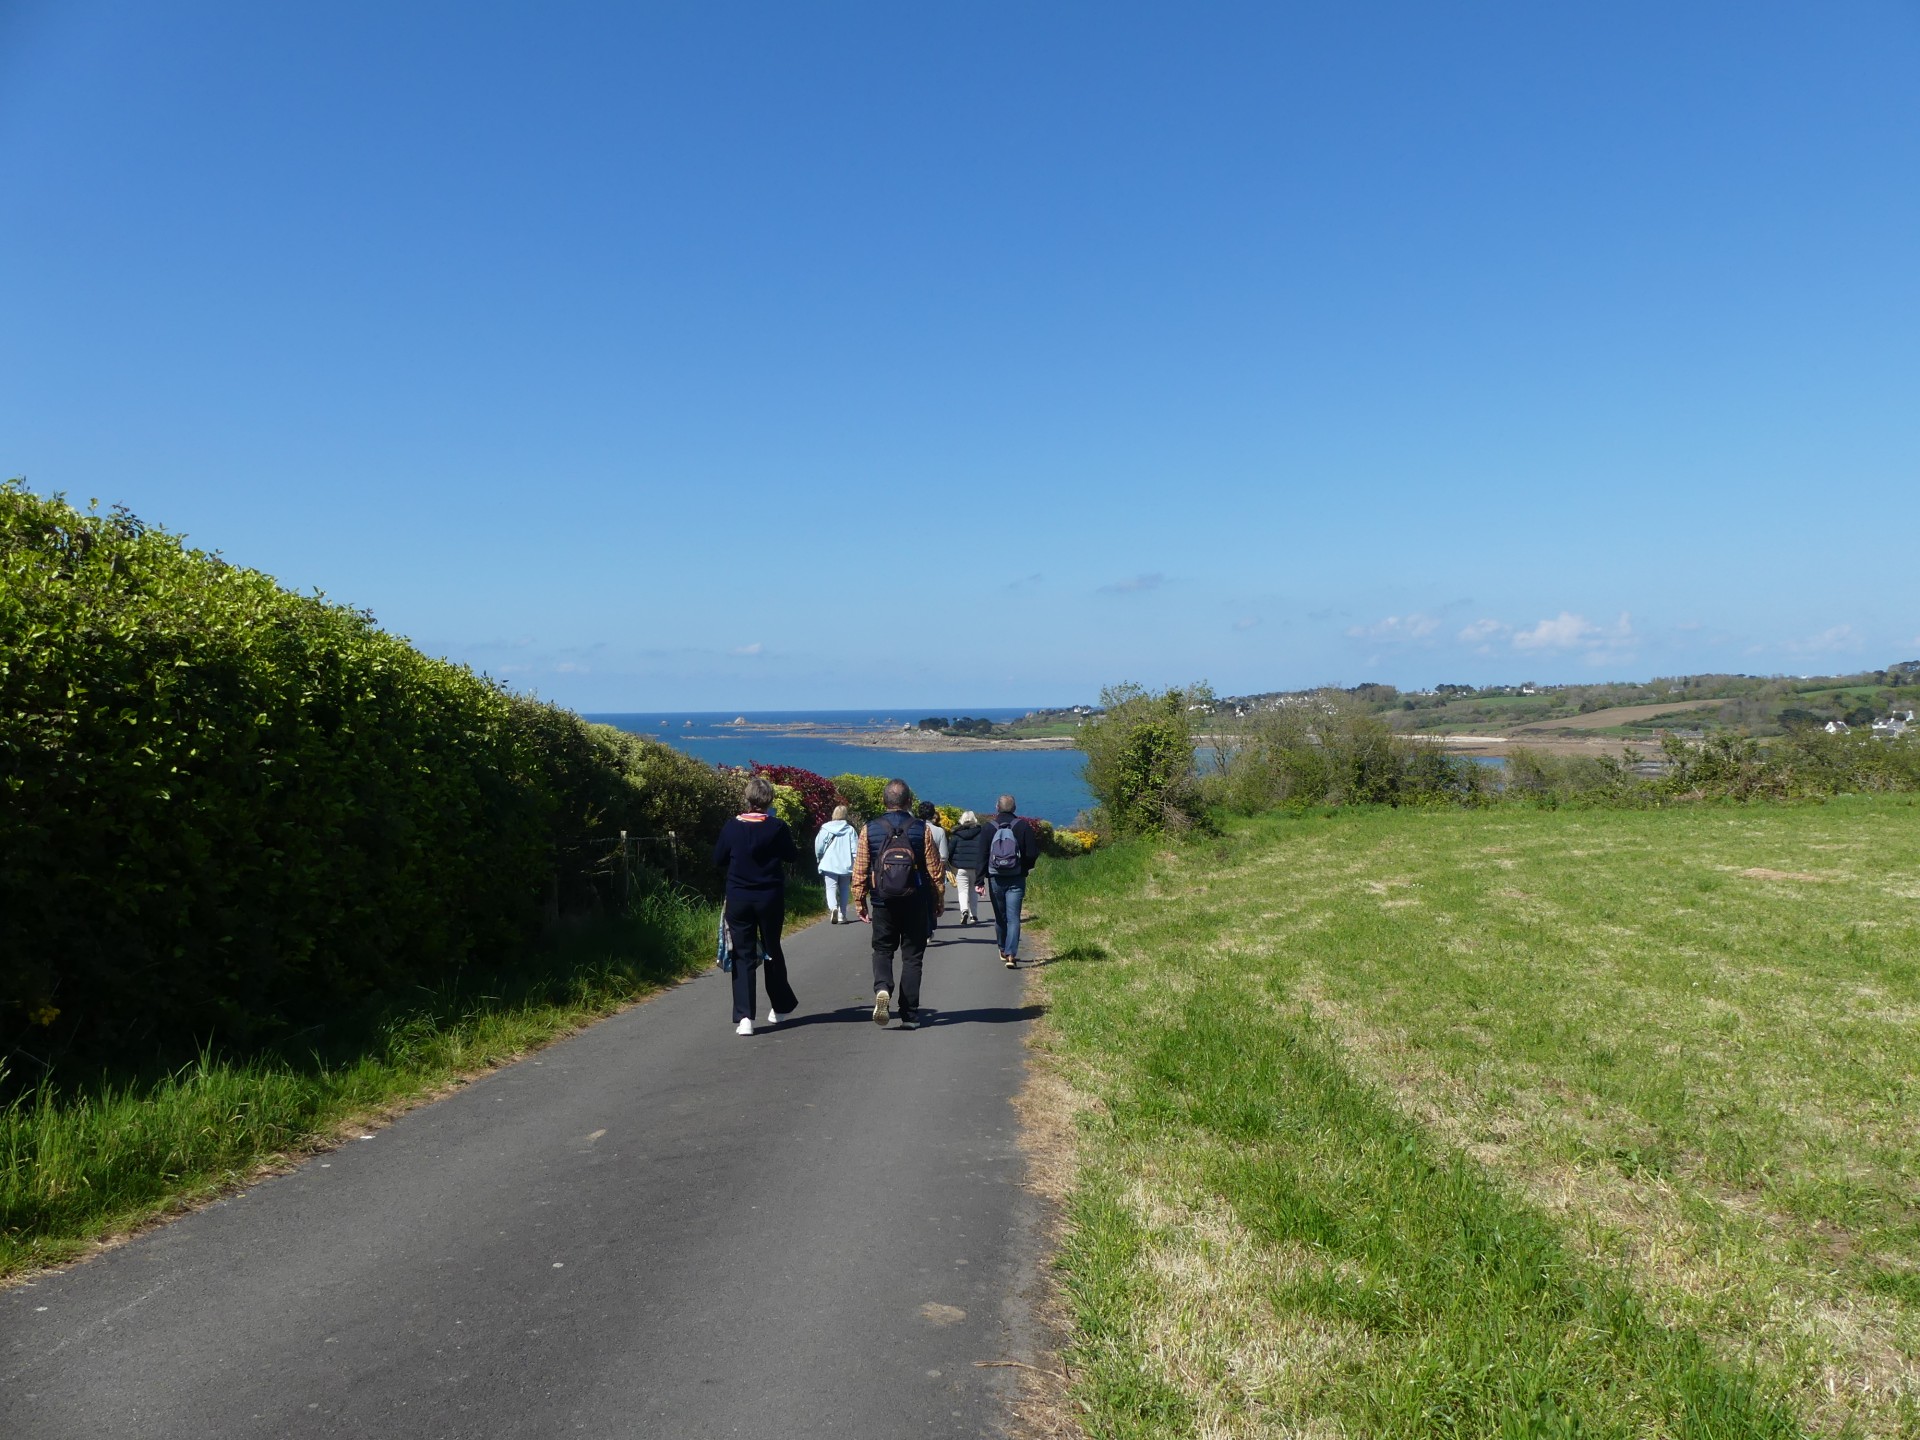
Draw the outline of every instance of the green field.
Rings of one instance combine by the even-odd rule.
[[[1752,808],[1708,805],[1653,811],[1350,811],[1242,822],[1213,842],[1128,844],[1043,873],[1032,904],[1057,957],[1037,977],[1048,1011],[1042,1053],[1079,1121],[1061,1276],[1075,1326],[1068,1367],[1088,1433],[1101,1436],[1579,1436],[1920,1435],[1920,1163],[1914,1023],[1920,1015],[1920,806],[1905,798]]]

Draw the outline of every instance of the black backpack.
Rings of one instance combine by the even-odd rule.
[[[917,891],[925,860],[907,837],[918,822],[908,819],[890,825],[889,832],[873,863],[873,894],[881,900],[898,900],[907,898]]]

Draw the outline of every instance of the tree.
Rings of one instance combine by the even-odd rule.
[[[1102,808],[1109,827],[1120,836],[1185,831],[1205,821],[1196,768],[1192,716],[1212,709],[1213,695],[1204,683],[1155,694],[1136,684],[1125,683],[1104,689],[1101,699],[1104,715],[1081,731],[1082,746],[1088,756],[1082,775]]]

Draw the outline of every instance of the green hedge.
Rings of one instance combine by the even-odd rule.
[[[883,793],[888,777],[862,775],[849,773],[833,777],[832,784],[859,820],[870,820],[881,816],[885,810]]]
[[[83,513],[10,482],[0,489],[0,1055],[41,1059],[64,1052],[148,1054],[198,1042],[272,1040],[375,994],[437,983],[465,965],[503,960],[538,929],[543,913],[587,901],[611,831],[677,832],[698,848],[734,807],[733,789],[699,761],[505,692],[465,668],[428,658],[377,628],[370,615],[282,589],[269,577],[200,552],[120,511]]]

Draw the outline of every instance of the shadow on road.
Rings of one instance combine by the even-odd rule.
[[[920,1015],[923,1026],[962,1024],[988,1024],[1017,1023],[1035,1019],[1044,1013],[1044,1007],[1036,1004],[1015,1007],[987,1007],[964,1010],[943,1011],[931,1006],[923,1006]],[[811,1025],[840,1024],[872,1024],[871,1007],[842,1007],[833,1011],[805,1013],[775,1026],[758,1026],[754,1032],[757,1037],[790,1032]]]
[[[772,1034],[785,1032],[811,1025],[851,1023],[871,1023],[871,1007],[846,1007],[832,1011],[804,1013],[773,1027],[756,1027],[756,1034]]]
[[[989,1007],[966,1010],[942,1011],[926,1006],[921,1013],[923,1025],[930,1027],[958,1024],[989,1024],[1016,1023],[1034,1020],[1044,1013],[1044,1007],[1036,1003],[1017,1007]]]

